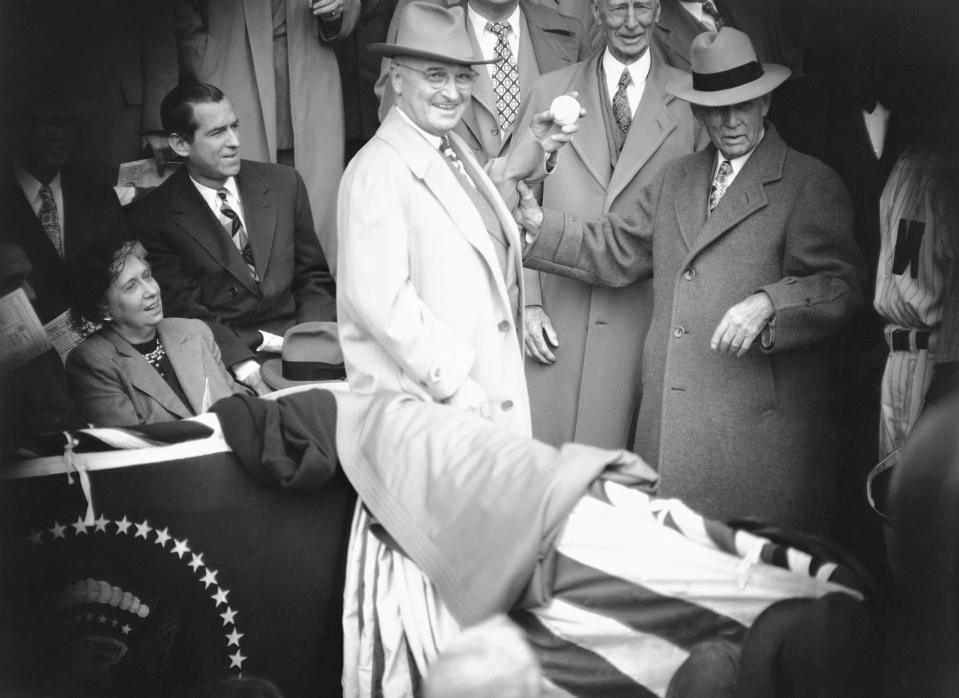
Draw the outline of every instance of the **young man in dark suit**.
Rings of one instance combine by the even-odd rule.
[[[165,98],[160,113],[173,150],[184,159],[184,166],[148,196],[130,206],[127,219],[130,231],[146,245],[169,315],[200,318],[210,323],[224,362],[238,380],[262,393],[269,391],[258,375],[263,354],[280,352],[284,332],[295,323],[335,319],[335,286],[315,231],[304,179],[291,167],[240,160],[239,124],[230,102],[218,88],[207,84],[175,87]]]

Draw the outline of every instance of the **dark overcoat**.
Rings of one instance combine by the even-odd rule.
[[[785,525],[820,531],[828,524],[835,476],[830,438],[828,339],[846,325],[862,305],[863,263],[853,240],[851,207],[846,190],[834,172],[820,162],[788,148],[768,121],[765,136],[707,219],[707,195],[717,156],[714,147],[671,161],[640,194],[628,216],[609,215],[593,224],[572,217],[547,210],[541,234],[528,251],[527,266],[570,275],[591,283],[626,284],[653,272],[655,302],[653,318],[644,351],[644,395],[638,420],[636,450],[660,470],[660,495],[683,498],[689,505],[714,518],[757,516]],[[761,289],[769,295],[775,308],[775,338],[768,352],[755,345],[740,359],[710,350],[712,333],[728,309]]]

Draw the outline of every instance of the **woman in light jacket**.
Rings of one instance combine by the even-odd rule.
[[[222,363],[219,350],[207,325],[196,319],[164,318],[159,286],[152,276],[144,247],[138,241],[126,240],[119,245],[95,244],[81,251],[73,265],[73,311],[77,318],[101,326],[99,330],[87,338],[69,354],[66,367],[71,391],[81,414],[95,426],[126,426],[175,420],[205,412],[212,403],[231,394],[248,392],[245,387],[235,382]]]

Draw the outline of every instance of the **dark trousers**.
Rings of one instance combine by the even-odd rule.
[[[843,593],[833,593],[818,599],[790,599],[773,604],[756,619],[740,646],[724,640],[711,641],[696,647],[675,675],[667,693],[667,698],[863,698],[877,696],[875,671],[880,647],[873,621],[862,603]]]

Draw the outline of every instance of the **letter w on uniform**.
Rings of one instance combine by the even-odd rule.
[[[894,275],[901,275],[910,267],[911,278],[917,278],[919,271],[919,256],[925,225],[923,221],[900,219],[898,229],[892,271]]]

